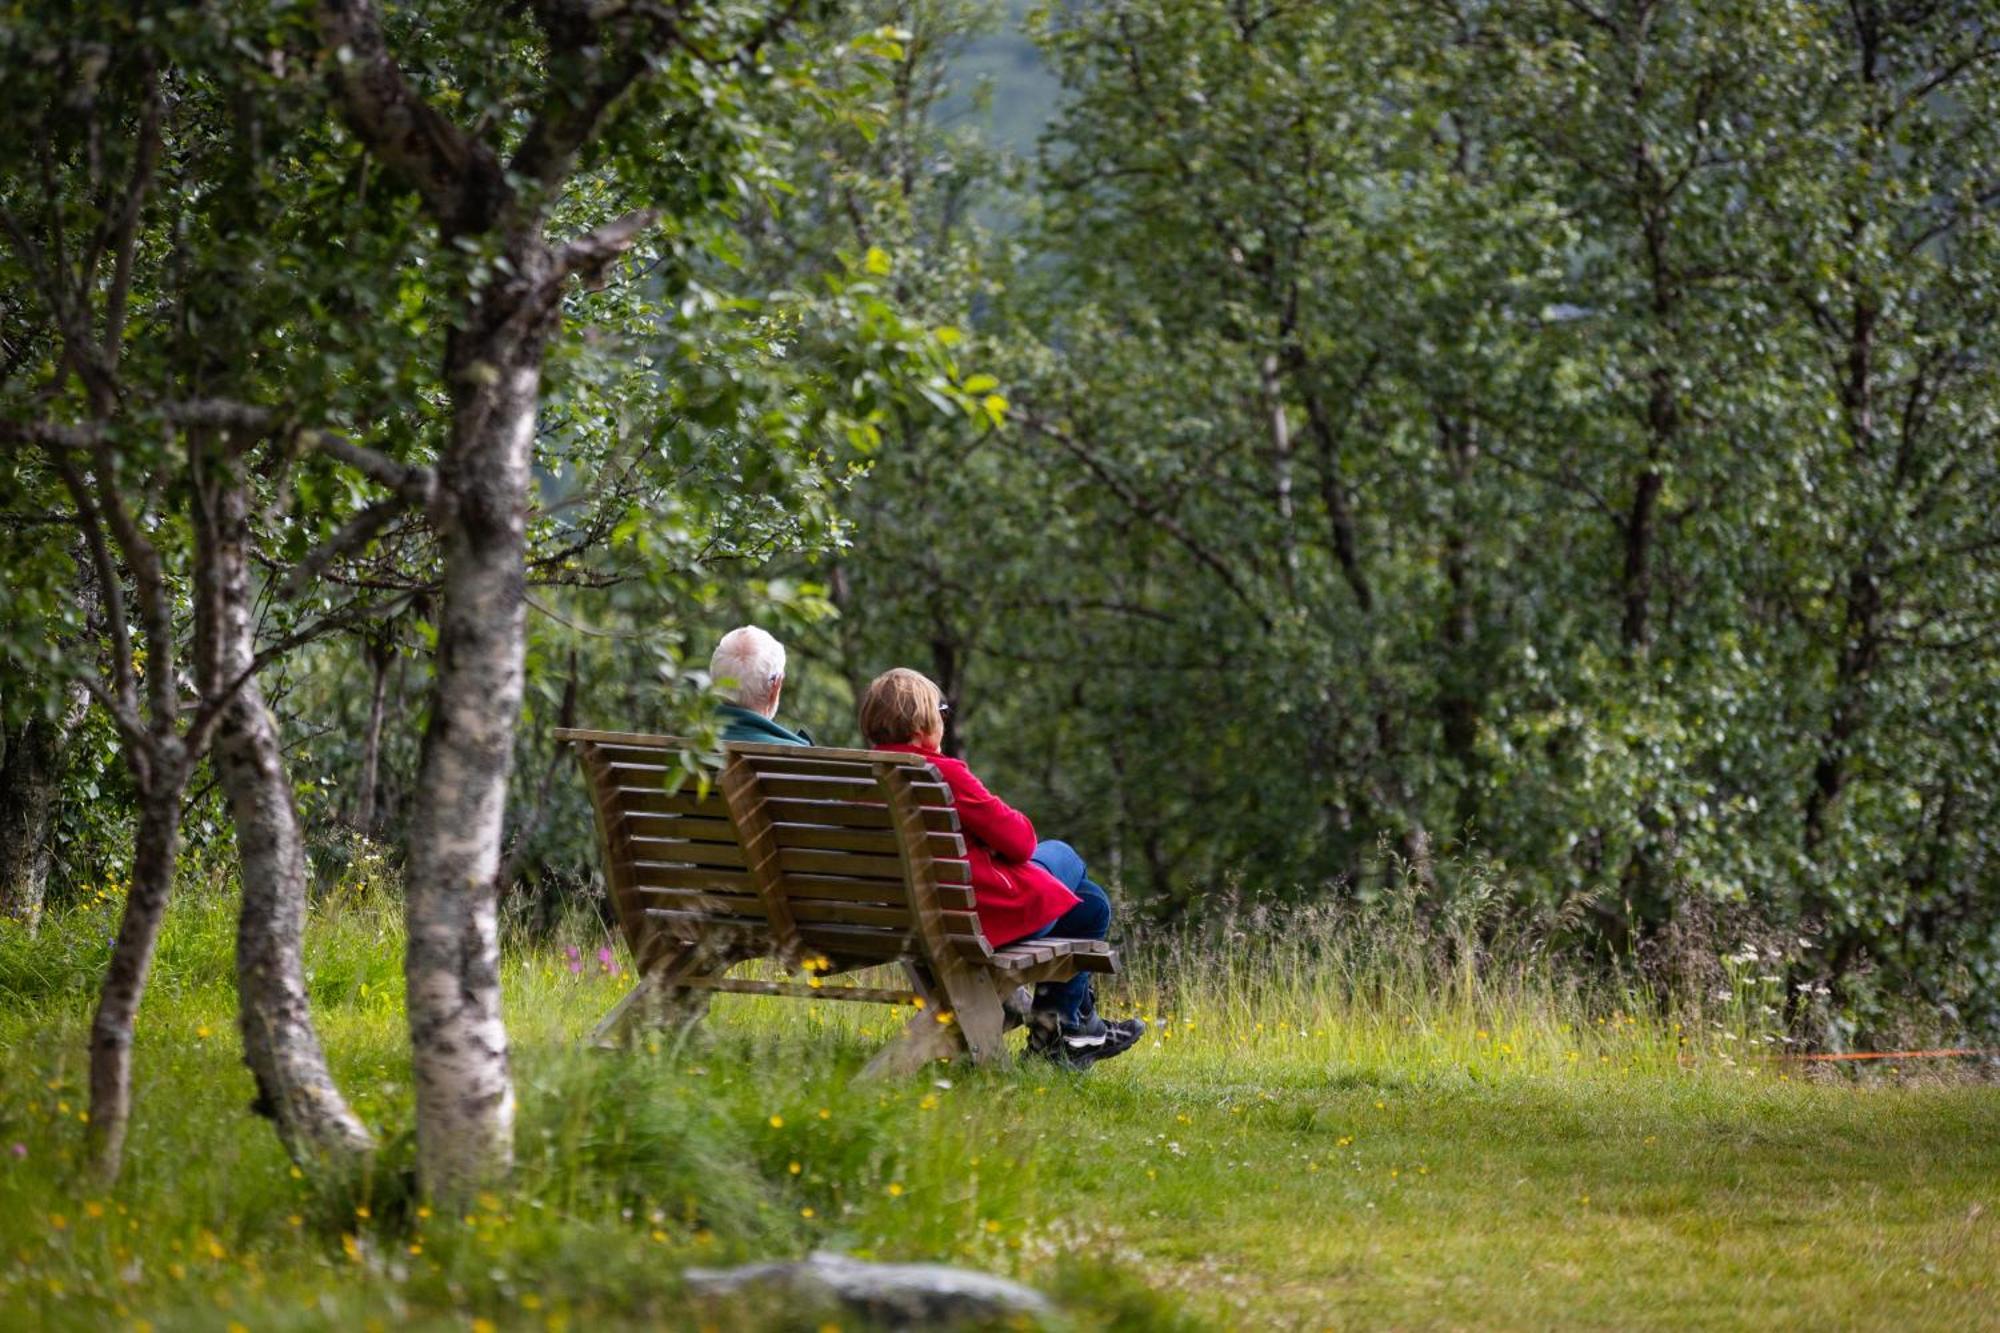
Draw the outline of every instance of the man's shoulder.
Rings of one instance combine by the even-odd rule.
[[[718,713],[726,722],[720,733],[721,739],[727,742],[735,742],[795,746],[811,746],[813,742],[809,735],[801,731],[796,733],[771,719],[736,705],[725,704],[718,707]]]

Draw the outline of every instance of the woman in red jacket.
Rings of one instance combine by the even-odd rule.
[[[876,678],[863,695],[858,722],[869,744],[879,749],[924,755],[950,787],[966,843],[976,910],[984,933],[997,947],[1035,937],[1105,939],[1112,908],[1103,889],[1088,879],[1082,859],[1064,842],[1038,840],[1031,820],[990,792],[962,761],[939,754],[946,705],[938,686],[918,672],[897,667]],[[1035,1009],[1054,1021],[1035,1024],[1029,1052],[1080,1068],[1128,1050],[1146,1030],[1142,1019],[1107,1022],[1096,1014],[1090,973],[1080,973],[1070,981],[1038,986]]]

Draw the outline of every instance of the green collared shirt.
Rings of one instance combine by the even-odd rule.
[[[814,744],[809,734],[802,730],[795,732],[756,712],[736,705],[724,704],[718,707],[718,716],[725,723],[721,735],[723,741],[795,746],[810,746]]]

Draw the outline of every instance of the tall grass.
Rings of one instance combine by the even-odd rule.
[[[1412,888],[1372,905],[1236,913],[1206,934],[1155,934],[1128,942],[1126,972],[1103,986],[1102,1007],[1153,1021],[1143,1048],[1080,1079],[1027,1063],[992,1072],[947,1065],[902,1083],[857,1084],[859,1065],[910,1016],[894,1008],[727,996],[700,1033],[654,1032],[626,1053],[590,1051],[581,1039],[631,982],[628,959],[591,913],[566,916],[549,936],[509,941],[503,974],[520,1100],[517,1171],[507,1185],[446,1216],[415,1197],[400,914],[393,883],[373,873],[337,886],[316,904],[308,931],[309,992],[339,1079],[384,1146],[368,1171],[332,1180],[292,1171],[269,1128],[254,1119],[234,1032],[233,895],[222,877],[197,877],[169,912],[139,1030],[137,1103],[126,1176],[114,1193],[92,1194],[81,1177],[84,1036],[117,902],[101,893],[48,918],[39,936],[0,926],[0,1295],[10,1327],[95,1328],[142,1320],[162,1329],[505,1325],[559,1330],[600,1323],[783,1325],[781,1311],[691,1307],[676,1275],[686,1266],[832,1247],[874,1257],[944,1259],[1025,1277],[1061,1292],[1078,1327],[1169,1327],[1185,1291],[1162,1279],[1103,1216],[1206,1216],[1232,1195],[1232,1178],[1189,1163],[1204,1141],[1219,1155],[1249,1130],[1270,1136],[1277,1170],[1362,1163],[1354,1123],[1406,1092],[1611,1100],[1643,1116],[1649,1089],[1719,1088],[1694,1099],[1711,1116],[1750,1078],[1766,1097],[1779,1077],[1750,1072],[1738,1053],[1771,1037],[1764,1008],[1657,992],[1638,977],[1571,966],[1548,931],[1511,926],[1494,890],[1465,894],[1440,911]]]

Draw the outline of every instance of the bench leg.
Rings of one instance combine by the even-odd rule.
[[[707,971],[725,972],[737,961],[733,954],[697,944],[685,946],[647,971],[637,985],[605,1017],[591,1035],[591,1044],[601,1048],[615,1048],[624,1044],[640,1027],[668,1027],[684,1030],[699,1024],[708,1014],[713,992],[676,983]]]
[[[658,987],[659,972],[652,972],[644,976],[604,1017],[590,1035],[589,1044],[600,1049],[615,1049],[621,1047],[635,1024],[643,1018],[647,1004]]]
[[[913,1015],[901,1035],[877,1052],[864,1068],[860,1076],[865,1079],[908,1076],[934,1061],[953,1058],[967,1049],[955,1023],[939,1023],[933,1010],[926,1008]]]
[[[901,1035],[877,1053],[862,1071],[862,1078],[908,1076],[931,1062],[968,1054],[975,1065],[1005,1064],[1008,1056],[1004,1038],[1010,1018],[1001,1001],[1012,985],[997,987],[971,968],[955,968],[935,981],[923,967],[905,963],[905,969],[914,990],[925,999],[925,1006],[912,1016]]]
[[[1007,1029],[1003,997],[1012,987],[1004,982],[998,985],[990,974],[966,966],[955,969],[942,980],[953,1011],[955,1027],[961,1032],[965,1046],[974,1064],[980,1066],[1005,1065],[1009,1057],[1004,1035]]]
[[[934,1061],[953,1058],[966,1048],[954,1024],[938,1024],[936,1014],[941,1012],[939,990],[927,969],[906,960],[902,967],[911,988],[925,1003],[911,1017],[900,1034],[871,1058],[859,1076],[863,1079],[907,1076]]]
[[[1026,985],[1012,985],[1004,981],[1000,983],[1000,996],[1004,1015],[1003,1030],[1010,1031],[1029,1022],[1033,1012],[1033,990]]]

